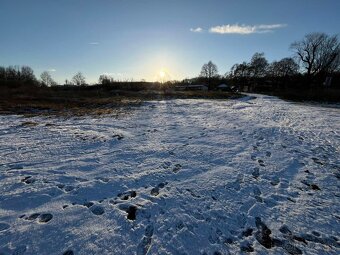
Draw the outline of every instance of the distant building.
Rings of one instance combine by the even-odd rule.
[[[217,89],[221,91],[230,91],[231,90],[231,86],[230,86],[226,84],[219,84],[221,85],[217,86]]]

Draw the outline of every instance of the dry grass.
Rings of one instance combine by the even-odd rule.
[[[142,91],[138,92],[126,91],[106,91],[98,89],[86,88],[65,89],[28,87],[1,87],[2,93],[0,95],[0,114],[13,114],[36,115],[53,115],[74,116],[93,115],[97,116],[108,115],[119,115],[131,112],[133,108],[139,106],[144,100],[159,100],[179,98],[185,99],[192,98],[217,99],[223,99],[239,97],[241,96],[235,93],[221,92],[187,91]]]

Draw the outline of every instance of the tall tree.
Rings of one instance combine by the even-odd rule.
[[[211,89],[211,82],[213,78],[217,78],[218,76],[218,69],[216,64],[215,64],[211,61],[209,61],[209,62],[203,65],[201,69],[200,76],[201,77],[207,80],[209,89]]]
[[[315,76],[319,74],[324,73],[328,74],[333,72],[339,70],[340,60],[340,44],[337,35],[331,36],[324,33],[312,33],[306,35],[302,40],[292,43],[290,47],[294,52],[301,65],[306,71],[307,77]]]

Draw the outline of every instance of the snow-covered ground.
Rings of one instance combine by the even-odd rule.
[[[340,254],[340,205],[339,201],[340,157],[340,108],[300,104],[283,101],[274,97],[256,95],[256,100],[249,97],[236,100],[175,100],[146,102],[129,115],[117,118],[106,117],[96,118],[91,117],[75,118],[0,116],[0,254],[138,254],[240,254],[251,252],[258,254]]]

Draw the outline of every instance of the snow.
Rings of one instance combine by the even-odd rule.
[[[239,100],[182,100],[150,101],[120,117],[81,117],[68,118],[46,117],[0,116],[0,254],[207,254],[243,254],[253,251],[258,254],[340,254],[339,236],[340,226],[339,184],[340,172],[339,152],[340,140],[340,109],[338,105],[328,107],[288,102],[270,96],[250,95]],[[28,121],[38,125],[21,125]]]

